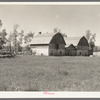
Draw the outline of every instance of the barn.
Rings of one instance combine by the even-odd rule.
[[[77,55],[80,56],[89,56],[90,54],[90,49],[89,44],[86,38],[83,36],[79,41],[79,42],[77,46]]]
[[[65,55],[65,46],[66,44],[64,39],[61,33],[57,32],[59,33],[51,33],[39,34],[33,38],[32,43],[31,41],[30,46],[32,50],[32,51],[35,55],[39,55],[54,56],[61,56]]]
[[[80,39],[80,37],[64,37],[66,43],[65,50],[65,55],[68,56],[76,56],[77,54],[77,45]]]
[[[91,52],[91,48],[90,48],[87,40],[84,36],[82,37],[68,37],[64,38],[66,42],[65,52],[66,56],[88,56],[92,53],[89,52]]]
[[[77,55],[77,51],[76,47],[72,44],[66,48],[65,49],[65,55],[70,56],[76,56]]]

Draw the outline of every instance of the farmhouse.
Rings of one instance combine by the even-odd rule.
[[[75,55],[80,56],[89,56],[91,53],[91,49],[86,38],[84,36],[82,37],[70,37],[64,38],[66,42],[65,53],[66,56],[77,56]]]
[[[61,33],[57,32],[59,33],[51,33],[39,34],[33,38],[32,43],[31,41],[30,46],[32,50],[32,51],[35,55],[39,55],[54,56],[64,56],[65,54],[65,46],[66,44],[64,39]]]

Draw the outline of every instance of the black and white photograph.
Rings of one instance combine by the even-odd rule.
[[[44,94],[55,94],[49,91],[62,92],[100,92],[100,4],[97,5],[93,4],[91,5],[86,3],[86,5],[74,4],[76,5],[70,4],[56,4],[58,3],[52,4],[33,4],[35,3],[29,4],[1,4],[0,2],[0,92],[5,92],[9,91],[16,92],[18,91],[23,92],[44,92]]]

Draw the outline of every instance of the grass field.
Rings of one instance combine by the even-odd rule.
[[[18,56],[14,58],[0,58],[0,91],[100,91],[100,57],[43,57],[45,56],[38,57],[32,56],[28,55],[30,56]]]

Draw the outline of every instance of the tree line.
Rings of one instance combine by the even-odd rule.
[[[20,26],[17,24],[16,23],[13,27],[13,31],[12,31],[9,33],[6,32],[6,29],[2,29],[3,24],[1,20],[0,21],[0,49],[1,51],[4,47],[8,47],[9,51],[12,52],[12,51],[16,54],[19,52],[21,52],[26,49],[26,51],[30,51],[29,43],[31,42],[33,38],[35,33],[30,31],[31,32],[28,32],[25,36],[24,31],[25,30],[22,30],[18,31],[18,30]],[[85,36],[88,41],[90,48],[91,46],[92,51],[95,49],[93,48],[97,46],[95,46],[96,37],[96,33],[92,34],[90,30],[88,30],[87,29],[86,34]],[[57,27],[53,29],[53,31],[54,33],[61,32],[61,29],[58,29]],[[68,36],[64,33],[62,33],[63,38],[64,37],[66,37]],[[24,43],[25,45],[24,49],[22,45]],[[7,46],[4,45],[8,44],[7,45]]]
[[[22,52],[23,48],[22,44],[24,43],[25,45],[24,49],[29,50],[30,50],[29,44],[34,36],[34,32],[31,32],[31,31],[26,34],[25,36],[24,31],[25,30],[22,30],[18,31],[18,28],[21,27],[17,24],[16,23],[13,27],[13,31],[9,33],[7,33],[6,29],[2,29],[3,24],[1,20],[0,21],[0,48],[1,50],[6,47],[7,48],[8,46],[9,52],[14,52],[16,55],[18,52]]]

